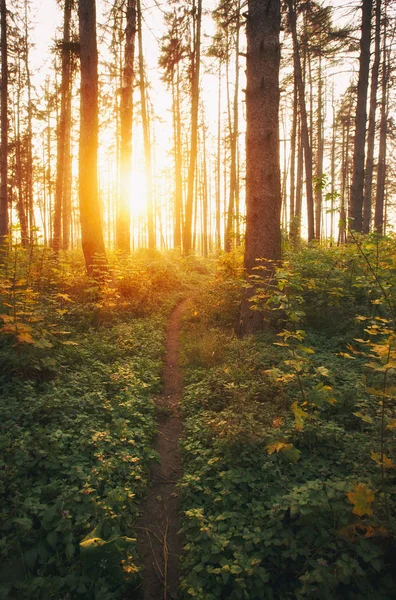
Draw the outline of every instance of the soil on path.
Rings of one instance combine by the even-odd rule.
[[[181,554],[183,542],[179,533],[180,527],[179,510],[176,484],[181,475],[181,462],[179,442],[182,432],[182,422],[178,410],[182,387],[181,373],[178,366],[180,322],[187,300],[183,300],[173,311],[170,316],[166,338],[166,351],[163,375],[164,383],[162,394],[155,399],[158,410],[158,430],[153,446],[160,457],[160,462],[153,465],[151,472],[151,484],[138,523],[137,535],[138,549],[143,568],[143,587],[142,596],[144,600],[176,600],[179,576],[179,558]]]

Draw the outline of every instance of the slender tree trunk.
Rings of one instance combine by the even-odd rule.
[[[294,220],[292,239],[295,243],[300,237],[301,229],[302,203],[303,177],[304,163],[304,158],[302,141],[301,130],[301,120],[298,113],[297,124],[297,160],[296,183],[296,200]]]
[[[317,118],[316,122],[317,128],[317,146],[316,169],[316,178],[315,201],[316,212],[315,225],[315,238],[320,241],[321,233],[322,198],[323,192],[321,183],[323,175],[323,161],[324,151],[323,128],[323,89],[322,66],[322,59],[321,54],[319,54],[318,75],[318,88],[317,111]]]
[[[238,129],[239,84],[239,31],[240,9],[240,4],[238,2],[237,13],[235,52],[235,80],[233,104],[233,110],[232,123],[230,118],[230,176],[229,199],[225,240],[225,251],[228,252],[231,250],[233,232],[235,228],[237,197],[239,195],[237,190],[239,183],[237,177],[237,151]]]
[[[193,0],[193,15],[196,20],[196,26],[194,30],[193,52],[191,70],[191,128],[190,157],[188,175],[188,185],[183,236],[183,250],[186,254],[190,252],[192,248],[192,225],[193,213],[194,191],[194,185],[196,170],[198,131],[199,86],[200,70],[201,27],[202,15],[202,0],[197,0],[197,6]]]
[[[353,164],[353,176],[351,190],[351,211],[349,216],[351,229],[361,232],[363,223],[363,202],[364,180],[365,147],[367,112],[367,100],[370,60],[371,29],[372,7],[372,0],[362,0],[362,29],[360,45],[360,58],[359,73],[357,95],[357,105],[355,121],[355,130]]]
[[[70,121],[70,116],[66,113],[71,106],[69,101],[69,97],[71,93],[71,70],[70,41],[70,27],[72,7],[72,0],[64,0],[64,17],[62,51],[61,101],[60,118],[58,136],[57,159],[57,166],[55,196],[54,226],[53,237],[53,248],[55,252],[59,251],[61,244],[61,236],[62,214],[64,210],[65,174],[65,168],[67,159],[66,154],[66,143],[67,121]]]
[[[369,233],[371,221],[372,203],[372,186],[374,159],[375,134],[376,122],[377,88],[378,88],[380,57],[381,25],[381,0],[376,0],[375,9],[375,29],[374,60],[371,73],[370,104],[369,105],[369,121],[367,139],[367,147],[366,168],[364,186],[363,215],[363,222],[362,229],[365,234]]]
[[[147,110],[147,104],[145,76],[143,49],[142,26],[141,4],[140,0],[136,0],[138,24],[139,65],[139,83],[141,102],[141,107],[143,134],[146,178],[147,204],[148,236],[148,247],[153,250],[156,246],[155,235],[153,203],[152,180],[152,163],[151,148],[149,120]]]
[[[26,190],[27,208],[29,232],[29,243],[33,245],[35,233],[35,219],[33,201],[33,116],[32,93],[29,56],[28,14],[28,0],[25,0],[25,14],[24,57],[26,78],[27,96],[27,154],[25,166],[26,174]]]
[[[297,83],[300,112],[302,145],[303,144],[306,179],[306,193],[308,220],[308,241],[314,239],[315,232],[314,227],[314,211],[313,188],[313,169],[312,150],[309,138],[308,123],[305,96],[305,86],[302,73],[299,44],[297,34],[297,24],[296,15],[293,4],[293,0],[287,0],[289,11],[289,20],[292,34],[293,44],[293,51],[295,78]]]
[[[180,100],[180,71],[178,63],[175,70],[176,74],[176,81],[174,81],[175,74],[173,74],[172,79],[173,109],[174,144],[175,178],[175,198],[174,209],[175,213],[174,220],[174,247],[181,248],[182,244],[182,218],[183,196],[183,179],[182,170],[183,166],[182,162],[181,131]]]
[[[136,20],[136,0],[127,0],[126,11],[125,45],[120,104],[120,126],[121,130],[120,165],[121,172],[120,177],[121,183],[116,228],[116,244],[118,249],[124,253],[130,253],[131,221],[131,190],[130,182],[131,178],[132,156],[132,134],[133,100],[134,64],[135,48]]]
[[[21,232],[21,242],[23,247],[27,246],[29,242],[28,227],[28,220],[26,214],[26,208],[25,195],[23,181],[22,150],[21,127],[20,123],[21,117],[20,113],[21,107],[21,91],[22,87],[21,76],[21,62],[18,56],[17,67],[17,74],[16,113],[15,119],[16,127],[15,153],[16,165],[16,179],[17,195],[18,199],[17,204],[17,209]]]
[[[81,223],[82,246],[87,270],[90,275],[95,275],[95,259],[105,256],[105,251],[102,230],[100,201],[98,191],[97,157],[98,147],[98,75],[97,66],[98,60],[96,34],[96,9],[95,0],[79,0],[79,23],[80,45],[81,78],[80,95],[80,134],[79,167],[80,217]]]
[[[388,110],[388,72],[389,67],[387,63],[387,45],[386,16],[385,18],[383,37],[383,49],[381,89],[381,115],[380,120],[379,143],[378,160],[377,183],[374,222],[374,229],[378,234],[383,235],[384,223],[384,205],[386,174],[386,160],[387,150],[386,146],[387,136]]]
[[[336,157],[336,108],[334,94],[334,81],[333,79],[332,94],[332,129],[331,152],[331,167],[330,165],[331,173],[331,183],[330,181],[331,189],[331,196],[330,200],[331,204],[330,209],[331,210],[330,217],[330,244],[332,245],[334,237],[334,212],[335,190]]]
[[[279,119],[280,15],[280,0],[248,0],[247,37],[246,137],[246,228],[244,266],[248,275],[254,274],[259,259],[263,260],[269,278],[273,269],[272,261],[281,259],[281,236],[280,229],[281,195],[279,142]],[[261,329],[263,320],[260,312],[251,310],[250,291],[246,291],[241,307],[240,326],[240,333],[244,334]]]
[[[293,104],[292,125],[290,147],[290,190],[289,194],[290,198],[289,217],[290,223],[290,235],[293,231],[293,224],[295,213],[295,173],[296,151],[297,128],[298,110],[298,100],[296,83],[294,79],[293,94]]]
[[[217,144],[216,167],[217,174],[216,179],[216,248],[218,251],[221,247],[221,84],[222,70],[221,68],[222,64],[220,59],[219,62],[218,87],[217,128]]]
[[[1,187],[0,188],[0,244],[9,232],[8,197],[8,57],[7,34],[7,13],[6,0],[0,0],[1,36],[1,114],[0,118],[1,124],[1,147],[0,170]]]

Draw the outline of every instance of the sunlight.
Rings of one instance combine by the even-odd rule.
[[[139,216],[145,214],[147,209],[147,183],[146,174],[144,169],[135,169],[137,168],[131,170],[130,185],[130,201],[131,211],[132,215]]]

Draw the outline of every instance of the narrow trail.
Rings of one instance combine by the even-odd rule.
[[[179,559],[183,545],[181,537],[178,533],[180,529],[179,511],[176,484],[182,472],[179,442],[182,432],[182,421],[178,411],[178,407],[182,390],[182,380],[178,363],[179,351],[180,320],[188,300],[183,300],[172,312],[169,319],[166,340],[166,350],[163,374],[164,386],[161,395],[155,399],[158,410],[158,430],[153,446],[160,456],[160,461],[151,468],[151,484],[139,518],[137,532],[138,551],[142,560],[144,584],[142,596],[144,600],[176,600],[179,575]]]

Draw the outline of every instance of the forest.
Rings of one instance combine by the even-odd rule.
[[[152,0],[0,0],[0,600],[395,600],[396,587],[396,7],[392,0]]]

